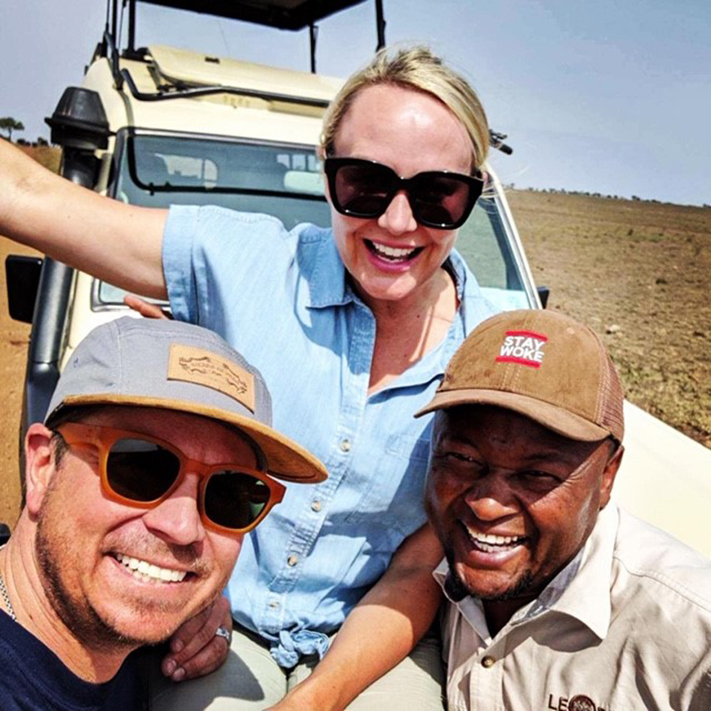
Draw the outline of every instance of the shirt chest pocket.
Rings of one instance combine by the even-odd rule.
[[[369,456],[367,462],[360,462],[359,471],[352,471],[349,483],[351,487],[358,488],[357,504],[346,518],[347,522],[387,528],[399,528],[406,536],[424,523],[424,486],[429,454],[429,439],[402,435],[393,435],[388,438],[382,451]]]

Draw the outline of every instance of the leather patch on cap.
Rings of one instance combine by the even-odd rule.
[[[220,392],[241,403],[251,411],[255,412],[255,399],[254,376],[233,362],[223,358],[211,351],[177,344],[172,344],[170,352],[168,371],[168,379],[193,383],[211,388]]]

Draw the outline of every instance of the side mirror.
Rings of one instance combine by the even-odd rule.
[[[4,545],[9,539],[11,534],[10,528],[5,524],[0,522],[0,546]]]
[[[12,319],[27,323],[32,323],[35,304],[43,260],[38,257],[10,255],[5,260],[6,283],[9,313]]]
[[[543,309],[547,307],[548,300],[550,295],[550,288],[543,286],[538,286],[537,290],[540,302]]]

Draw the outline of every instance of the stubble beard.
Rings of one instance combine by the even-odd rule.
[[[57,547],[64,545],[61,541],[51,543],[52,537],[46,529],[45,518],[41,518],[38,522],[36,541],[36,555],[43,578],[44,589],[52,607],[66,628],[85,646],[104,652],[115,651],[120,649],[128,652],[142,645],[144,641],[121,633],[101,617],[87,601],[76,600],[68,591],[62,579],[60,567],[56,562],[64,558],[57,554]]]
[[[35,541],[35,553],[43,580],[44,590],[53,609],[69,632],[85,646],[103,653],[121,651],[127,653],[145,644],[156,644],[169,638],[176,628],[177,624],[166,625],[164,629],[140,637],[141,619],[147,615],[159,615],[167,612],[171,618],[176,614],[173,606],[166,602],[165,606],[153,602],[151,609],[136,602],[135,618],[136,624],[132,627],[139,633],[131,634],[121,630],[111,620],[99,614],[86,597],[72,594],[62,576],[62,564],[72,560],[72,542],[77,536],[76,531],[62,524],[63,518],[61,511],[56,511],[53,505],[57,477],[50,484],[38,513]],[[194,559],[197,553],[182,549],[181,556],[186,559]],[[218,597],[222,588],[217,586],[216,592],[200,609]],[[199,572],[207,574],[207,566],[198,566]]]
[[[532,572],[527,569],[506,591],[495,594],[482,594],[464,580],[457,571],[456,558],[452,549],[447,547],[445,554],[449,567],[449,574],[446,581],[447,593],[455,600],[460,600],[470,596],[488,602],[503,602],[524,596],[528,596],[533,592],[534,584]]]

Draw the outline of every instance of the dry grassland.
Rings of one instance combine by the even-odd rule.
[[[620,371],[628,399],[698,441],[711,448],[711,212],[711,208],[693,207],[558,194],[511,191],[508,197],[537,283],[552,288],[549,306],[586,322],[602,335]]]

